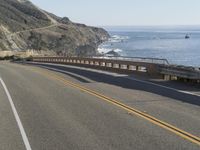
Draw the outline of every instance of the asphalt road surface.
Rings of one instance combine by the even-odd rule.
[[[0,77],[1,81],[0,86],[0,150],[24,150],[22,149],[42,150],[137,150],[200,150],[200,96],[189,91],[185,93],[178,90],[161,86],[125,76],[113,73],[107,73],[83,68],[67,66],[46,64],[19,64],[7,62],[0,62]]]

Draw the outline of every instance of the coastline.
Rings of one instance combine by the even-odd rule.
[[[164,30],[159,31],[158,29],[155,30],[151,28],[147,30],[123,30],[123,29],[116,31],[111,30],[111,31],[107,30],[112,37],[106,42],[105,42],[98,47],[98,51],[101,53],[106,53],[113,50],[118,53],[122,56],[129,57],[146,57],[166,59],[172,64],[181,65],[187,66],[200,67],[200,58],[199,51],[198,47],[200,47],[200,42],[199,44],[200,36],[200,32],[197,32],[196,29],[183,29],[185,30],[177,29],[178,30],[173,29],[173,33],[168,27]],[[190,34],[190,39],[185,39],[185,35]],[[188,34],[188,30],[191,31]]]

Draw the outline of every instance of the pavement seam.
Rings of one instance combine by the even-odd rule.
[[[140,79],[134,79],[129,77],[125,77],[125,78],[135,81],[144,83],[156,86],[167,89],[182,93],[191,95],[195,96],[200,97],[200,95],[198,94],[197,94],[190,92],[182,90],[180,90],[170,87],[158,84],[148,81],[138,80]]]
[[[159,126],[178,135],[183,138],[198,145],[200,145],[200,138],[191,134],[176,127],[166,122],[160,120],[150,115],[144,113],[136,109],[126,105],[120,102],[119,101],[106,96],[99,93],[90,89],[84,87],[80,85],[67,80],[62,78],[51,71],[47,71],[43,69],[44,70],[34,67],[36,68],[32,68],[31,70],[39,73],[45,76],[58,81],[62,82],[64,85],[73,87],[94,96],[113,104],[125,110],[130,111],[134,114],[149,121],[154,124]]]
[[[118,75],[117,76],[119,76],[124,77],[124,78],[139,82],[147,84],[156,86],[167,89],[171,90],[185,94],[187,94],[195,96],[200,97],[200,95],[192,92],[181,90],[171,87],[170,87],[163,85],[151,82],[151,81],[142,80],[129,77],[126,76],[128,75],[122,74]],[[61,66],[66,67],[65,65],[61,64],[46,63],[42,63],[32,62],[29,64],[49,64],[55,66]],[[115,74],[116,74],[118,73],[108,72],[107,72],[103,70],[101,70],[101,72],[112,75],[116,76]],[[89,68],[87,68],[85,69],[89,70],[93,72],[97,72],[100,71],[95,69]],[[70,68],[72,67],[82,69],[86,70],[84,69],[86,68],[80,67],[75,66],[69,65],[67,67],[71,66],[70,67]]]

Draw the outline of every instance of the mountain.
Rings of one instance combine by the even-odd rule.
[[[32,49],[38,51],[48,51],[54,52],[61,55],[77,55],[82,56],[89,55],[93,55],[98,54],[96,50],[99,44],[105,41],[109,38],[109,34],[105,30],[101,28],[87,26],[83,24],[75,23],[71,21],[66,17],[62,18],[41,9],[36,6],[28,0],[0,0],[0,51],[9,50],[16,51]]]

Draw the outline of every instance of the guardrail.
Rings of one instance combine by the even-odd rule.
[[[103,56],[105,57],[91,57],[94,58],[99,58],[106,59],[121,60],[129,61],[140,62],[144,62],[148,63],[161,64],[169,65],[169,63],[167,59],[152,58],[144,57],[128,57],[118,56],[120,57],[116,56],[105,56],[107,57]]]
[[[197,68],[182,66],[166,65],[161,65],[159,68],[159,72],[164,75],[165,75],[166,78],[172,78],[169,80],[183,79],[196,80],[200,81],[200,72],[199,68]]]
[[[112,57],[93,57],[89,58],[75,57],[33,57],[33,61],[38,62],[56,63],[63,64],[67,64],[72,65],[81,66],[98,69],[110,71],[121,73],[131,73],[135,72],[142,73],[146,73],[151,76],[158,77],[162,77],[167,80],[183,80],[181,79],[191,80],[199,83],[200,81],[200,70],[196,70],[195,68],[182,66],[169,65],[167,61],[163,59],[159,59],[151,60],[154,58],[149,58],[143,59],[135,57],[126,58]],[[160,61],[157,64],[156,61]],[[140,59],[140,61],[137,60]],[[144,61],[147,60],[149,61]]]
[[[57,63],[75,65],[80,66],[84,66],[92,68],[100,69],[105,70],[117,72],[127,73],[136,72],[140,72],[147,73],[150,75],[157,75],[159,74],[158,69],[158,64],[145,62],[140,61],[140,62],[128,60],[119,60],[121,59],[115,60],[117,59],[95,58],[96,57],[90,58],[72,57],[33,57],[33,61],[38,62],[44,62]]]

